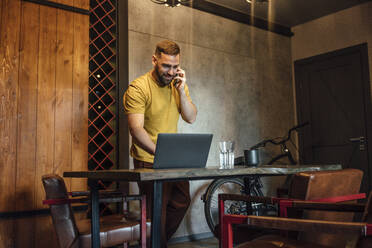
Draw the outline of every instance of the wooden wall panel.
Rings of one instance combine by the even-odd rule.
[[[37,99],[38,64],[39,42],[39,6],[29,3],[22,3],[22,9],[20,33],[20,66],[19,73],[18,108],[17,160],[17,171],[16,192],[15,197],[17,202],[15,211],[20,211],[31,210],[35,208],[35,179],[36,129],[37,111],[36,113]],[[16,219],[15,237],[16,247],[28,247],[35,242],[35,218]]]
[[[55,148],[54,169],[54,173],[62,175],[64,171],[68,171],[72,168],[71,164],[72,140],[71,142],[72,114],[72,101],[73,79],[73,39],[74,35],[73,28],[73,19],[74,15],[73,13],[61,10],[57,10],[57,51],[56,72],[56,98],[55,121]],[[66,188],[70,189],[70,179],[65,178]]]
[[[36,169],[35,186],[36,190],[35,203],[35,208],[43,208],[42,201],[45,194],[42,186],[41,179],[42,175],[49,174],[53,172],[55,132],[55,83],[56,61],[56,9],[44,6],[40,6],[40,27],[39,48],[38,71],[38,88],[37,111],[37,133],[36,156]]]
[[[0,0],[0,136],[0,173],[3,177],[0,181],[0,212],[7,212],[33,210],[44,208],[42,201],[45,197],[40,176],[50,173],[62,174],[65,170],[86,170],[88,154],[88,83],[89,35],[89,16],[17,0]],[[0,219],[0,247],[58,247],[50,216],[38,216],[34,217],[11,219]],[[68,179],[66,183],[69,189],[82,190],[88,188],[85,180]],[[89,9],[89,0],[74,0],[78,6]],[[72,5],[72,0],[56,0],[56,2]]]
[[[0,44],[2,44],[2,34],[1,36],[3,28],[2,25],[3,15],[2,11],[3,5],[5,1],[1,1],[0,4]]]
[[[58,243],[54,230],[54,229],[51,216],[37,216],[39,217],[34,217],[36,225],[35,226],[35,238],[34,243],[30,243],[27,247],[42,248],[59,248]]]
[[[0,61],[1,65],[0,76],[0,160],[0,175],[2,175],[0,182],[1,191],[0,198],[0,211],[8,211],[14,209],[15,182],[16,168],[16,148],[17,126],[17,100],[18,80],[19,54],[18,50],[19,46],[20,9],[20,1],[8,0],[3,1],[2,24],[2,28],[0,48]]]
[[[32,210],[35,206],[35,195],[33,190],[35,182],[36,137],[37,117],[38,64],[39,44],[39,6],[29,3],[23,3],[22,10],[21,34],[20,39],[20,60],[18,102],[18,114],[17,161],[17,173],[16,196],[17,203],[16,210],[19,211]]]
[[[16,246],[15,245],[15,238],[14,236],[15,234],[13,226],[14,226],[14,220],[8,219],[0,219],[0,247],[8,248],[18,247]]]
[[[90,1],[88,0],[74,0],[74,7],[85,9],[89,9],[90,7]]]
[[[72,111],[73,115],[72,130],[72,169],[77,170],[88,163],[88,147],[87,143],[88,139],[88,90],[89,73],[88,69],[89,57],[89,19],[83,15],[74,15],[74,41],[73,86],[73,102]],[[73,179],[71,182],[71,190],[87,189],[87,182],[83,179]],[[89,4],[89,1],[84,0],[85,3]]]
[[[15,202],[16,164],[17,123],[17,100],[18,80],[19,58],[19,53],[18,49],[19,45],[20,7],[20,2],[12,0],[2,0],[1,14],[0,39],[0,142],[0,173],[1,177],[0,184],[0,211],[10,211],[15,209]],[[0,247],[14,247],[15,236],[14,231],[15,226],[13,220],[2,220],[0,223]]]

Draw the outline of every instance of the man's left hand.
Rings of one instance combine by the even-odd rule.
[[[176,83],[175,84],[175,88],[179,91],[183,91],[185,86],[186,78],[185,71],[183,69],[179,68],[178,68],[176,72],[177,74],[177,75],[174,79]]]

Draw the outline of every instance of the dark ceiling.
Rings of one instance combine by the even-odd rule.
[[[279,24],[288,27],[292,27],[318,18],[359,4],[370,1],[372,0],[271,0],[267,3],[255,3],[253,7],[245,0],[207,0],[207,1],[224,7],[263,19],[273,23]]]

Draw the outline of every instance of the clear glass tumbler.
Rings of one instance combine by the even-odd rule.
[[[230,169],[234,168],[234,141],[221,141],[220,143],[219,141],[220,159],[220,169]]]
[[[227,165],[228,161],[228,159],[227,146],[226,141],[221,141],[223,142],[219,142],[220,158],[220,167],[218,168],[222,169],[225,169]]]
[[[229,169],[233,169],[234,167],[234,150],[235,142],[233,141],[228,141],[227,144],[228,161],[226,168],[227,167]]]

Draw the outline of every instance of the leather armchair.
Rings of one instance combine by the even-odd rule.
[[[229,215],[223,212],[224,207],[223,202],[226,200],[237,200],[251,202],[260,202],[266,204],[277,204],[281,207],[280,211],[283,216],[286,215],[291,218],[349,222],[353,220],[354,214],[350,211],[346,212],[334,211],[314,210],[295,208],[291,207],[293,204],[293,199],[305,201],[310,205],[309,201],[316,201],[335,202],[340,202],[348,200],[358,199],[361,195],[356,195],[359,191],[363,173],[362,171],[355,169],[345,169],[343,170],[299,173],[293,176],[289,190],[289,197],[292,201],[284,201],[283,199],[268,197],[255,197],[240,195],[219,195],[221,234],[220,247],[232,247],[232,229],[231,224],[240,224],[249,222],[251,228],[253,216]],[[314,229],[303,232],[290,233],[295,239],[305,243],[310,242],[318,247],[326,246],[341,247],[347,242],[347,236],[333,235],[322,232],[314,232]],[[256,239],[255,242],[259,242],[252,246],[253,241],[245,243],[247,246],[242,245],[241,247],[298,247],[296,246],[291,246],[292,239],[284,239],[278,235],[265,235]],[[270,218],[268,217],[257,217],[260,218]],[[272,228],[278,228],[272,225]],[[254,225],[255,228],[259,225]]]
[[[57,235],[60,248],[91,247],[91,236],[90,219],[85,219],[76,221],[71,207],[71,203],[88,203],[90,200],[86,192],[78,192],[71,195],[81,197],[77,199],[69,198],[63,178],[57,175],[44,175],[42,180],[46,195],[46,199],[43,204],[49,204],[54,227]],[[100,218],[100,231],[101,247],[107,247],[121,245],[127,247],[129,242],[134,241],[140,241],[142,248],[146,248],[146,237],[150,237],[150,222],[146,222],[146,201],[145,196],[125,196],[115,193],[101,192],[100,202],[116,202],[134,200],[140,200],[141,204],[141,214],[140,218],[136,217],[130,217],[118,214],[114,215],[104,216]]]
[[[328,221],[324,220],[298,219],[277,217],[247,216],[247,223],[252,226],[264,228],[273,228],[281,230],[285,230],[298,231],[306,233],[310,232],[316,235],[316,233],[336,235],[338,238],[347,237],[345,244],[329,243],[326,246],[312,241],[306,241],[298,239],[289,239],[285,237],[272,235],[264,236],[237,246],[239,248],[248,248],[252,247],[259,248],[273,247],[290,248],[304,248],[317,247],[321,248],[340,247],[356,247],[363,248],[372,247],[372,200],[372,191],[366,204],[350,203],[325,203],[301,201],[293,201],[292,208],[303,209],[320,209],[324,211],[353,212],[363,212],[363,219],[359,222]]]

